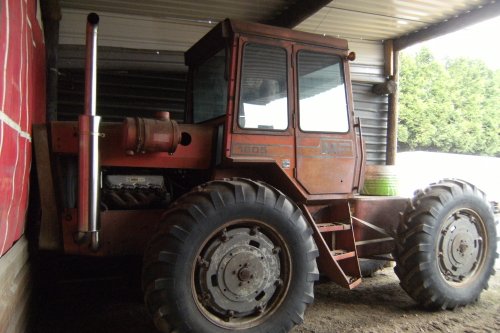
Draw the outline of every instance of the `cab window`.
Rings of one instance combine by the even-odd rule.
[[[193,117],[194,123],[198,123],[212,119],[226,114],[227,94],[228,85],[225,76],[225,71],[226,67],[225,62],[225,50],[223,49],[207,60],[201,65],[194,69],[193,86]]]
[[[238,120],[239,127],[246,129],[273,130],[282,131],[288,129],[288,108],[287,85],[287,55],[286,50],[279,47],[266,45],[254,44],[247,44],[244,49],[240,90],[240,98]]]
[[[317,53],[309,51],[299,51],[298,57],[299,126],[302,131],[309,132],[338,132],[345,133],[349,129],[346,93],[346,87],[343,72],[342,61],[339,56],[328,54]]]

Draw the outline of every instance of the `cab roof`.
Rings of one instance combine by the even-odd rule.
[[[292,42],[336,49],[348,52],[348,46],[347,40],[333,37],[315,34],[262,24],[236,20],[226,19],[218,24],[188,50],[185,54],[185,62],[188,66],[198,63],[222,48],[231,40],[235,37],[240,36],[257,36],[275,39],[278,41],[284,40]]]

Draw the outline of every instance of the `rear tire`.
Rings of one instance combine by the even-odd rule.
[[[444,180],[429,187],[424,191],[418,192],[404,215],[404,220],[399,229],[395,271],[399,278],[403,289],[415,300],[428,309],[453,309],[476,301],[483,289],[486,289],[489,278],[494,272],[494,263],[496,255],[496,232],[493,212],[483,193],[471,184],[457,180]]]
[[[143,273],[143,286],[146,304],[158,328],[164,332],[229,332],[235,330],[243,332],[287,332],[295,325],[301,323],[307,305],[313,301],[313,282],[319,278],[315,259],[319,255],[311,231],[299,208],[294,205],[291,200],[275,189],[265,184],[243,179],[213,181],[197,188],[179,199],[165,215],[159,231],[152,239],[145,253]]]

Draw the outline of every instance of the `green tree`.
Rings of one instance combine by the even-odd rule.
[[[500,71],[491,71],[482,61],[467,59],[452,59],[443,64],[436,61],[428,49],[424,48],[414,56],[402,54],[401,61],[400,92],[399,145],[402,150],[424,150],[476,154],[500,155]]]

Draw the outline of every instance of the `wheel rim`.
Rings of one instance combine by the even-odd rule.
[[[288,248],[278,232],[259,221],[239,220],[227,224],[216,231],[201,248],[197,257],[192,276],[194,297],[196,303],[201,312],[208,320],[221,327],[229,329],[243,329],[255,326],[266,320],[278,307],[282,302],[286,294],[290,281],[291,262]]]
[[[447,283],[454,286],[462,286],[466,284],[474,278],[482,268],[484,262],[485,250],[488,245],[488,240],[484,222],[480,216],[474,211],[470,209],[460,209],[455,211],[447,217],[441,228],[441,235],[438,246],[438,263],[441,274]]]

